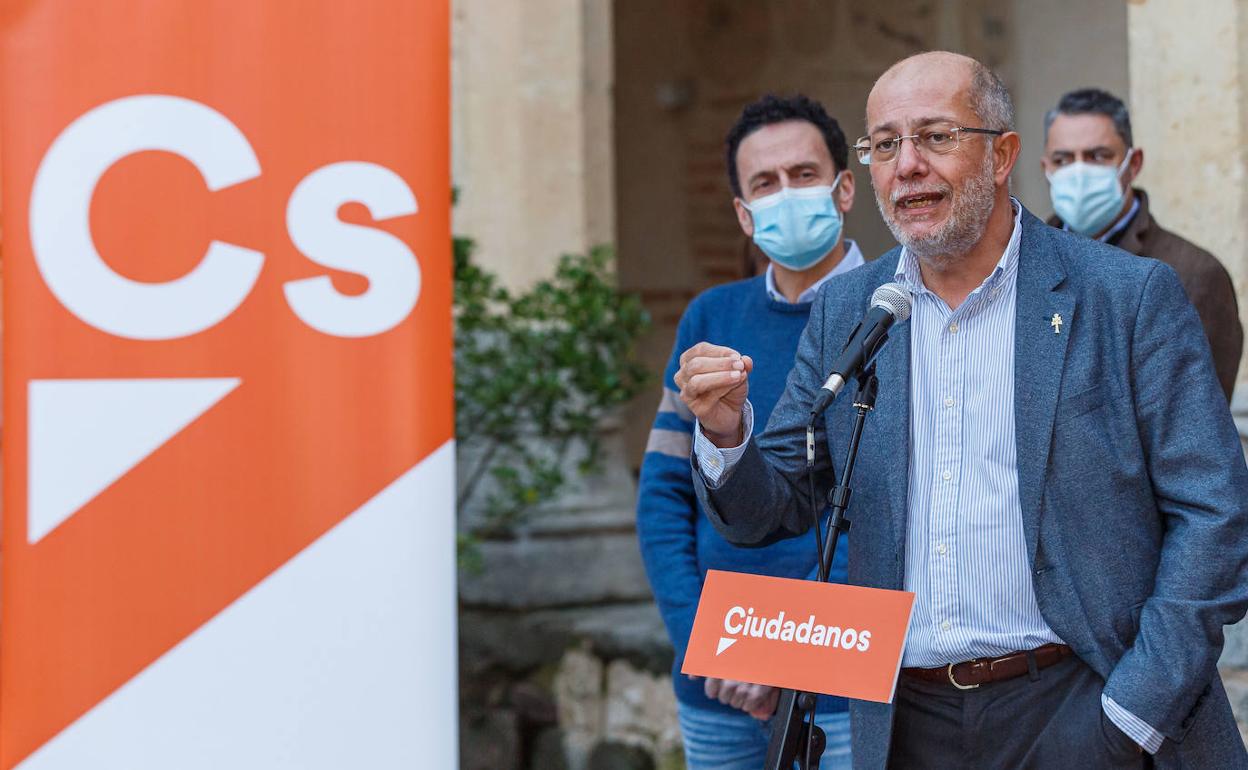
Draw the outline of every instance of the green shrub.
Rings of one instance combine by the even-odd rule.
[[[577,457],[576,472],[593,473],[600,463],[600,426],[604,417],[637,394],[649,376],[634,355],[635,344],[650,324],[638,297],[620,292],[614,283],[611,249],[599,246],[586,255],[564,255],[552,276],[519,295],[506,290],[495,276],[472,261],[473,241],[457,237],[454,242],[454,275],[456,432],[462,458],[470,458],[470,467],[459,468],[465,479],[457,501],[461,512],[478,492],[485,477],[493,480],[484,507],[486,535],[504,535],[540,505],[554,498],[569,481],[564,471],[570,457]],[[461,541],[461,564],[472,557],[470,540]],[[534,438],[553,451],[532,452]]]

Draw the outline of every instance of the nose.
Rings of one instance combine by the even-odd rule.
[[[895,162],[895,173],[897,178],[901,180],[908,180],[925,175],[928,169],[926,156],[918,149],[915,139],[907,139],[901,142],[898,152],[898,156]]]

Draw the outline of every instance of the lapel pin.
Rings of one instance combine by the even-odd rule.
[[[1063,320],[1060,314],[1054,313],[1050,321],[1050,322],[1055,334],[1060,334]]]

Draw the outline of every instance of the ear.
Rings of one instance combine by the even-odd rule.
[[[1130,187],[1141,172],[1144,164],[1144,153],[1142,148],[1135,148],[1131,158],[1123,175],[1123,183],[1125,187]]]
[[[852,209],[854,200],[855,190],[855,180],[852,171],[846,169],[841,175],[841,179],[839,184],[834,192],[834,198],[838,207],[843,214],[847,213]]]
[[[747,209],[743,200],[738,197],[734,197],[733,204],[737,217],[740,226],[745,235],[752,238],[754,230],[754,226],[751,213]]]
[[[994,166],[994,181],[997,186],[1006,185],[1010,175],[1019,158],[1021,146],[1019,135],[1015,132],[1010,131],[995,139],[993,144]]]

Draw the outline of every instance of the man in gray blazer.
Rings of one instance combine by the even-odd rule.
[[[877,80],[867,102],[868,135],[857,146],[860,161],[868,164],[881,213],[902,247],[825,285],[816,301],[784,394],[761,438],[754,439],[747,387],[753,361],[710,340],[685,351],[675,380],[697,420],[694,478],[707,514],[730,541],[754,543],[801,533],[810,525],[803,438],[809,406],[876,286],[895,280],[912,292],[912,319],[894,327],[876,362],[881,394],[864,431],[851,504],[850,582],[916,592],[915,607],[894,704],[854,702],[851,707],[855,767],[1248,767],[1248,760],[1216,667],[1226,625],[1240,620],[1248,605],[1248,473],[1197,316],[1171,268],[1046,226],[1009,196],[1008,179],[1020,151],[1008,92],[993,73],[973,59],[938,51],[902,60]],[[817,469],[821,502],[848,440],[853,399],[841,398],[827,411]]]

